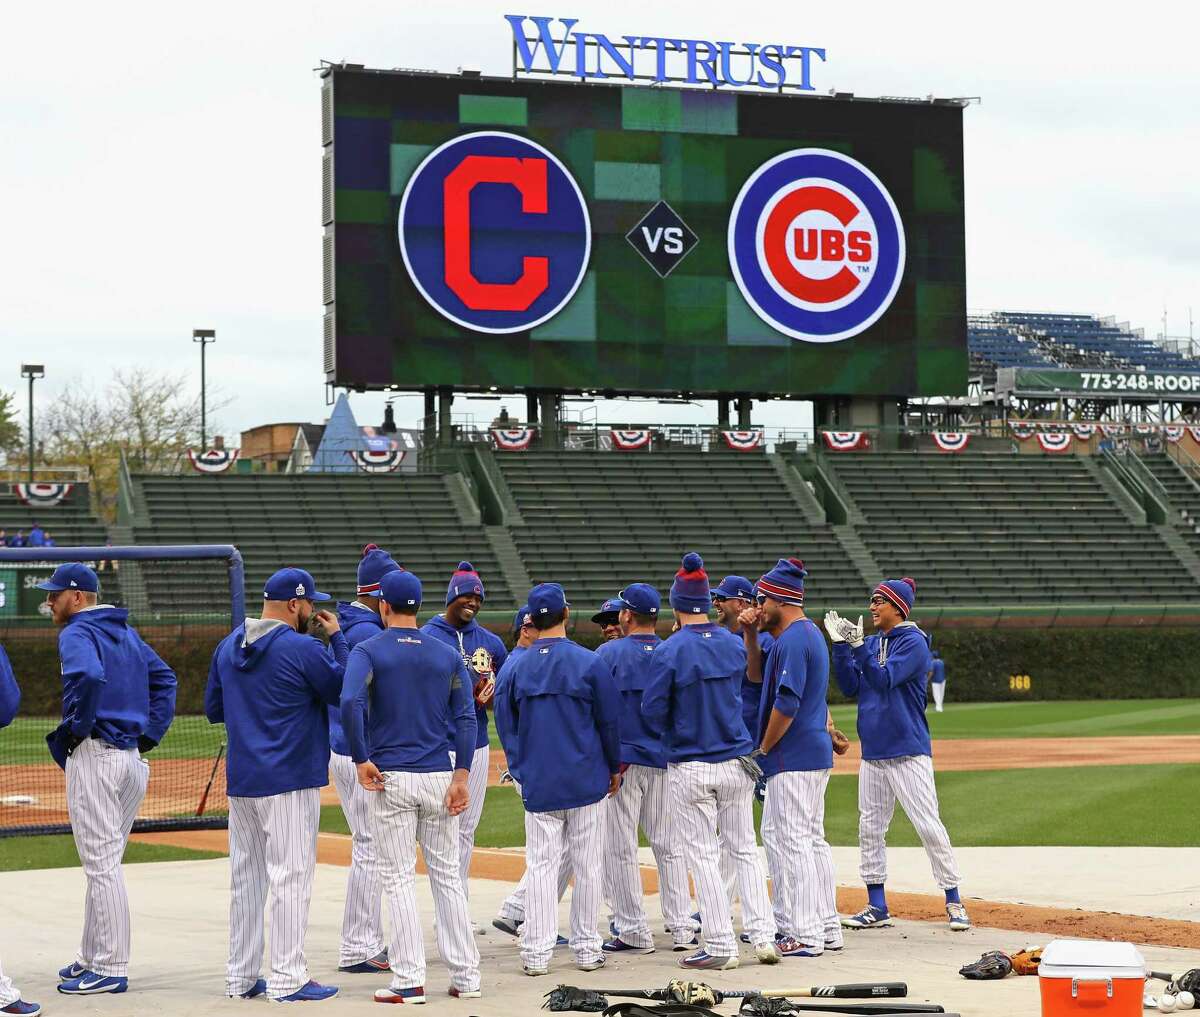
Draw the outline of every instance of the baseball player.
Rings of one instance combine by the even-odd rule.
[[[641,701],[649,680],[654,649],[661,643],[655,631],[661,600],[657,591],[646,583],[634,583],[619,594],[622,639],[603,643],[596,651],[613,672],[621,697],[621,744],[622,786],[605,807],[606,847],[604,877],[605,894],[613,906],[615,935],[602,946],[606,952],[652,953],[655,948],[643,904],[638,857],[638,827],[642,827],[653,850],[659,875],[660,901],[666,926],[672,930],[674,951],[684,951],[698,943],[695,936],[696,923],[691,919],[688,875],[677,827],[671,816],[670,789],[661,734],[648,729],[642,717]]]
[[[591,616],[591,621],[601,627],[602,641],[608,642],[620,639],[623,635],[619,621],[622,606],[619,598],[610,598],[603,602],[598,612]]]
[[[569,943],[581,971],[596,970],[606,961],[596,923],[601,897],[600,859],[603,853],[603,803],[620,785],[620,700],[610,668],[594,653],[565,638],[569,607],[560,584],[541,584],[530,591],[528,605],[539,639],[507,670],[497,706],[497,726],[514,778],[519,782],[525,810],[527,881],[526,919],[521,928],[521,952],[526,975],[546,975],[557,936],[556,886],[563,852],[569,856],[575,880],[571,906]]]
[[[68,816],[87,883],[83,935],[76,960],[59,971],[59,992],[74,995],[126,992],[130,946],[129,906],[121,865],[130,830],[146,791],[150,767],[140,755],[151,751],[164,737],[175,715],[176,675],[128,624],[128,612],[98,602],[99,584],[95,571],[80,563],[61,564],[38,588],[47,591],[46,602],[55,623],[60,626],[59,643],[63,689],[63,722],[46,738],[53,758],[66,772]]]
[[[352,838],[352,849],[340,945],[339,970],[348,973],[369,973],[389,970],[383,935],[381,913],[382,885],[374,842],[371,797],[361,785],[340,720],[340,709],[330,706],[329,727],[331,749],[330,770]],[[383,629],[379,601],[380,581],[386,573],[400,569],[399,564],[375,544],[369,544],[364,549],[356,574],[357,597],[355,601],[335,605],[339,625],[350,650]]]
[[[350,652],[341,700],[342,722],[362,786],[370,795],[390,912],[392,984],[374,993],[376,1002],[424,1003],[426,967],[422,932],[413,891],[417,842],[420,846],[434,896],[438,950],[451,972],[450,996],[465,998],[480,997],[480,956],[473,936],[459,866],[458,822],[468,803],[468,776],[476,743],[476,717],[467,666],[460,653],[418,629],[416,618],[422,600],[422,584],[413,573],[400,570],[384,574],[380,586],[380,609],[385,628]]]
[[[680,960],[680,966],[692,969],[734,969],[739,964],[729,898],[720,875],[717,828],[726,839],[737,870],[744,924],[759,961],[768,965],[779,961],[765,875],[755,839],[752,807],[755,778],[761,771],[747,758],[754,747],[741,715],[741,685],[746,668],[745,642],[709,620],[711,593],[700,555],[691,551],[684,556],[671,588],[670,603],[680,630],[653,651],[651,678],[643,697],[642,712],[648,729],[662,733],[671,783],[674,816],[685,845],[699,900],[704,947]]]
[[[933,650],[932,655],[930,682],[930,687],[935,707],[935,712],[943,712],[946,679],[944,662],[939,651]]]
[[[754,729],[767,787],[761,828],[774,890],[774,913],[781,938],[777,944],[783,957],[819,957],[828,943],[839,949],[842,937],[836,908],[833,858],[824,834],[824,799],[833,764],[832,743],[827,730],[828,652],[822,632],[804,614],[804,580],[808,573],[799,559],[782,559],[758,581],[759,626],[775,638],[766,666],[759,715]]]
[[[20,703],[20,691],[7,656],[2,646],[0,646],[0,730],[9,725],[15,717]],[[6,977],[0,967],[0,1014],[34,1017],[41,1013],[41,1006],[36,1003],[23,1001],[20,993],[10,978]]]
[[[515,937],[519,935],[521,925],[524,921],[528,874],[526,869],[513,893],[508,896],[502,904],[498,915],[492,922],[493,927]],[[537,630],[533,626],[527,603],[517,611],[513,625],[513,646],[497,677],[497,689],[501,686],[514,661],[536,641]],[[562,899],[570,882],[571,868],[569,857],[564,853],[559,869],[558,901]],[[569,941],[559,934],[556,946],[567,946]]]
[[[459,850],[461,879],[464,892],[468,892],[469,873],[475,833],[485,801],[489,768],[489,735],[487,709],[493,699],[495,679],[507,656],[507,650],[499,637],[478,624],[475,618],[485,599],[484,584],[470,562],[462,561],[452,576],[447,590],[444,613],[436,616],[422,627],[422,632],[439,639],[460,653],[473,680],[477,722],[476,747],[470,770],[469,802],[459,821]]]
[[[940,818],[931,754],[931,743],[926,715],[925,682],[930,666],[929,637],[908,618],[914,604],[916,583],[910,578],[884,580],[874,589],[869,606],[876,634],[864,638],[861,617],[856,625],[830,611],[824,619],[833,644],[834,675],[842,693],[858,701],[857,726],[862,754],[859,777],[859,809],[860,873],[868,888],[869,904],[856,915],[842,919],[842,926],[857,929],[892,926],[884,890],[886,878],[886,834],[898,800],[920,837],[939,887],[944,891],[950,929],[960,932],[972,927],[958,890],[959,878],[950,838]]]
[[[265,992],[278,1001],[320,1001],[334,996],[338,990],[309,979],[304,947],[315,867],[321,789],[328,781],[330,751],[327,705],[339,703],[348,646],[336,616],[313,605],[331,598],[317,590],[312,576],[300,568],[283,568],[265,583],[261,618],[247,620],[219,644],[211,661],[204,708],[210,723],[226,723],[231,881],[230,940],[226,987],[229,997],[253,998]],[[264,940],[264,912],[270,892],[271,972],[267,980],[260,977]],[[319,642],[305,634],[311,627],[328,634],[331,656]]]

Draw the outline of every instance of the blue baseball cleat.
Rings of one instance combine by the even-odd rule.
[[[390,971],[390,968],[387,951],[385,950],[375,956],[355,964],[338,967],[339,972],[352,973],[376,973]]]
[[[618,937],[615,937],[602,943],[602,950],[609,953],[616,953],[625,952],[633,954],[647,955],[655,952],[655,947],[651,945],[647,947],[641,947],[630,944]]]
[[[38,1003],[28,1002],[18,999],[12,1003],[0,1008],[0,1014],[11,1015],[19,1015],[19,1017],[38,1017],[41,1013],[41,1007]]]
[[[58,992],[70,995],[82,995],[108,993],[124,993],[128,987],[128,977],[104,976],[86,970],[77,978],[66,980],[58,985]]]
[[[253,999],[265,993],[267,988],[266,981],[264,978],[258,978],[251,988],[235,996],[229,994],[229,998]]]
[[[87,971],[86,967],[82,966],[75,962],[59,970],[58,975],[60,981],[64,981],[76,979]]]
[[[274,1000],[280,1003],[314,1001],[323,1001],[336,995],[339,991],[336,986],[323,985],[313,980],[311,980],[292,993]]]

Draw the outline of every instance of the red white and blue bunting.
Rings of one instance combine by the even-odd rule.
[[[1045,453],[1063,453],[1069,451],[1072,441],[1072,435],[1067,432],[1058,432],[1056,433],[1037,433],[1037,440],[1040,447]]]
[[[1105,437],[1116,437],[1123,436],[1126,432],[1126,425],[1119,423],[1114,424],[1099,424],[1101,431]]]
[[[848,452],[869,448],[869,437],[866,431],[821,431],[822,437],[827,448],[836,452]]]
[[[1193,441],[1200,443],[1200,427],[1194,426],[1188,426],[1186,429]]]
[[[531,444],[536,434],[536,428],[528,427],[517,429],[506,429],[494,428],[491,432],[494,444],[498,450],[509,451],[519,451],[527,449]]]
[[[1027,440],[1035,434],[1037,430],[1036,424],[1031,422],[1014,420],[1010,422],[1010,429],[1014,437],[1021,441]]]
[[[222,473],[228,470],[239,457],[239,449],[214,449],[198,453],[188,448],[188,456],[192,466],[197,472],[208,474]]]
[[[1181,426],[1176,426],[1164,425],[1161,432],[1168,442],[1173,443],[1177,443],[1183,438],[1185,431],[1185,427]]]
[[[721,434],[727,446],[731,449],[744,452],[758,449],[764,447],[764,434],[762,430],[740,431],[723,430]]]
[[[633,429],[629,430],[611,429],[612,448],[616,450],[627,451],[638,450],[649,447],[654,433],[651,429]]]
[[[1071,425],[1075,437],[1083,441],[1087,441],[1095,435],[1097,428],[1096,424],[1084,423],[1075,423]]]
[[[1152,435],[1156,429],[1156,425],[1139,423],[1133,425],[1133,429],[1136,435],[1140,437],[1146,437]]]
[[[359,470],[367,473],[378,474],[394,472],[400,465],[406,454],[405,450],[399,449],[368,449],[364,450],[348,450],[347,453],[352,459]]]
[[[47,508],[57,506],[68,496],[74,485],[70,483],[18,483],[12,485],[13,493],[22,504],[36,508]]]
[[[935,444],[940,451],[948,453],[957,453],[963,451],[968,445],[970,438],[970,434],[965,432],[945,432],[933,431],[932,436]]]

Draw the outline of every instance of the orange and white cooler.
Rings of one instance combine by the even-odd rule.
[[[1131,943],[1076,940],[1054,940],[1044,948],[1039,968],[1039,979],[1042,1017],[1141,1017],[1146,973],[1145,960]]]

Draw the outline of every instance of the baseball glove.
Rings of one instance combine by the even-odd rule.
[[[1200,999],[1200,969],[1190,969],[1168,983],[1166,990],[1169,994],[1177,995],[1182,991],[1187,991]]]
[[[844,755],[849,750],[850,742],[847,736],[835,727],[830,733],[835,754],[840,755]]]
[[[1038,975],[1042,953],[1042,948],[1036,948],[1031,950],[1022,950],[1013,954],[1010,959],[1013,972],[1019,975]]]
[[[757,994],[753,994],[742,999],[739,1009],[739,1015],[746,1014],[752,1017],[780,1017],[798,1012],[797,1008],[787,997],[768,997]]]
[[[557,1012],[568,1011],[595,1012],[603,1011],[608,1005],[608,999],[598,992],[561,984],[546,995],[542,1008]]]
[[[958,973],[970,980],[986,980],[1003,978],[1013,970],[1013,963],[1009,956],[1000,951],[991,951],[983,954],[979,960],[961,967]]]
[[[667,989],[670,1000],[674,1002],[703,1007],[711,1007],[720,1003],[723,997],[711,987],[704,983],[672,979],[668,984]]]
[[[493,676],[489,675],[477,683],[474,687],[474,698],[477,704],[485,706],[491,702],[494,695],[495,685],[495,680]]]

